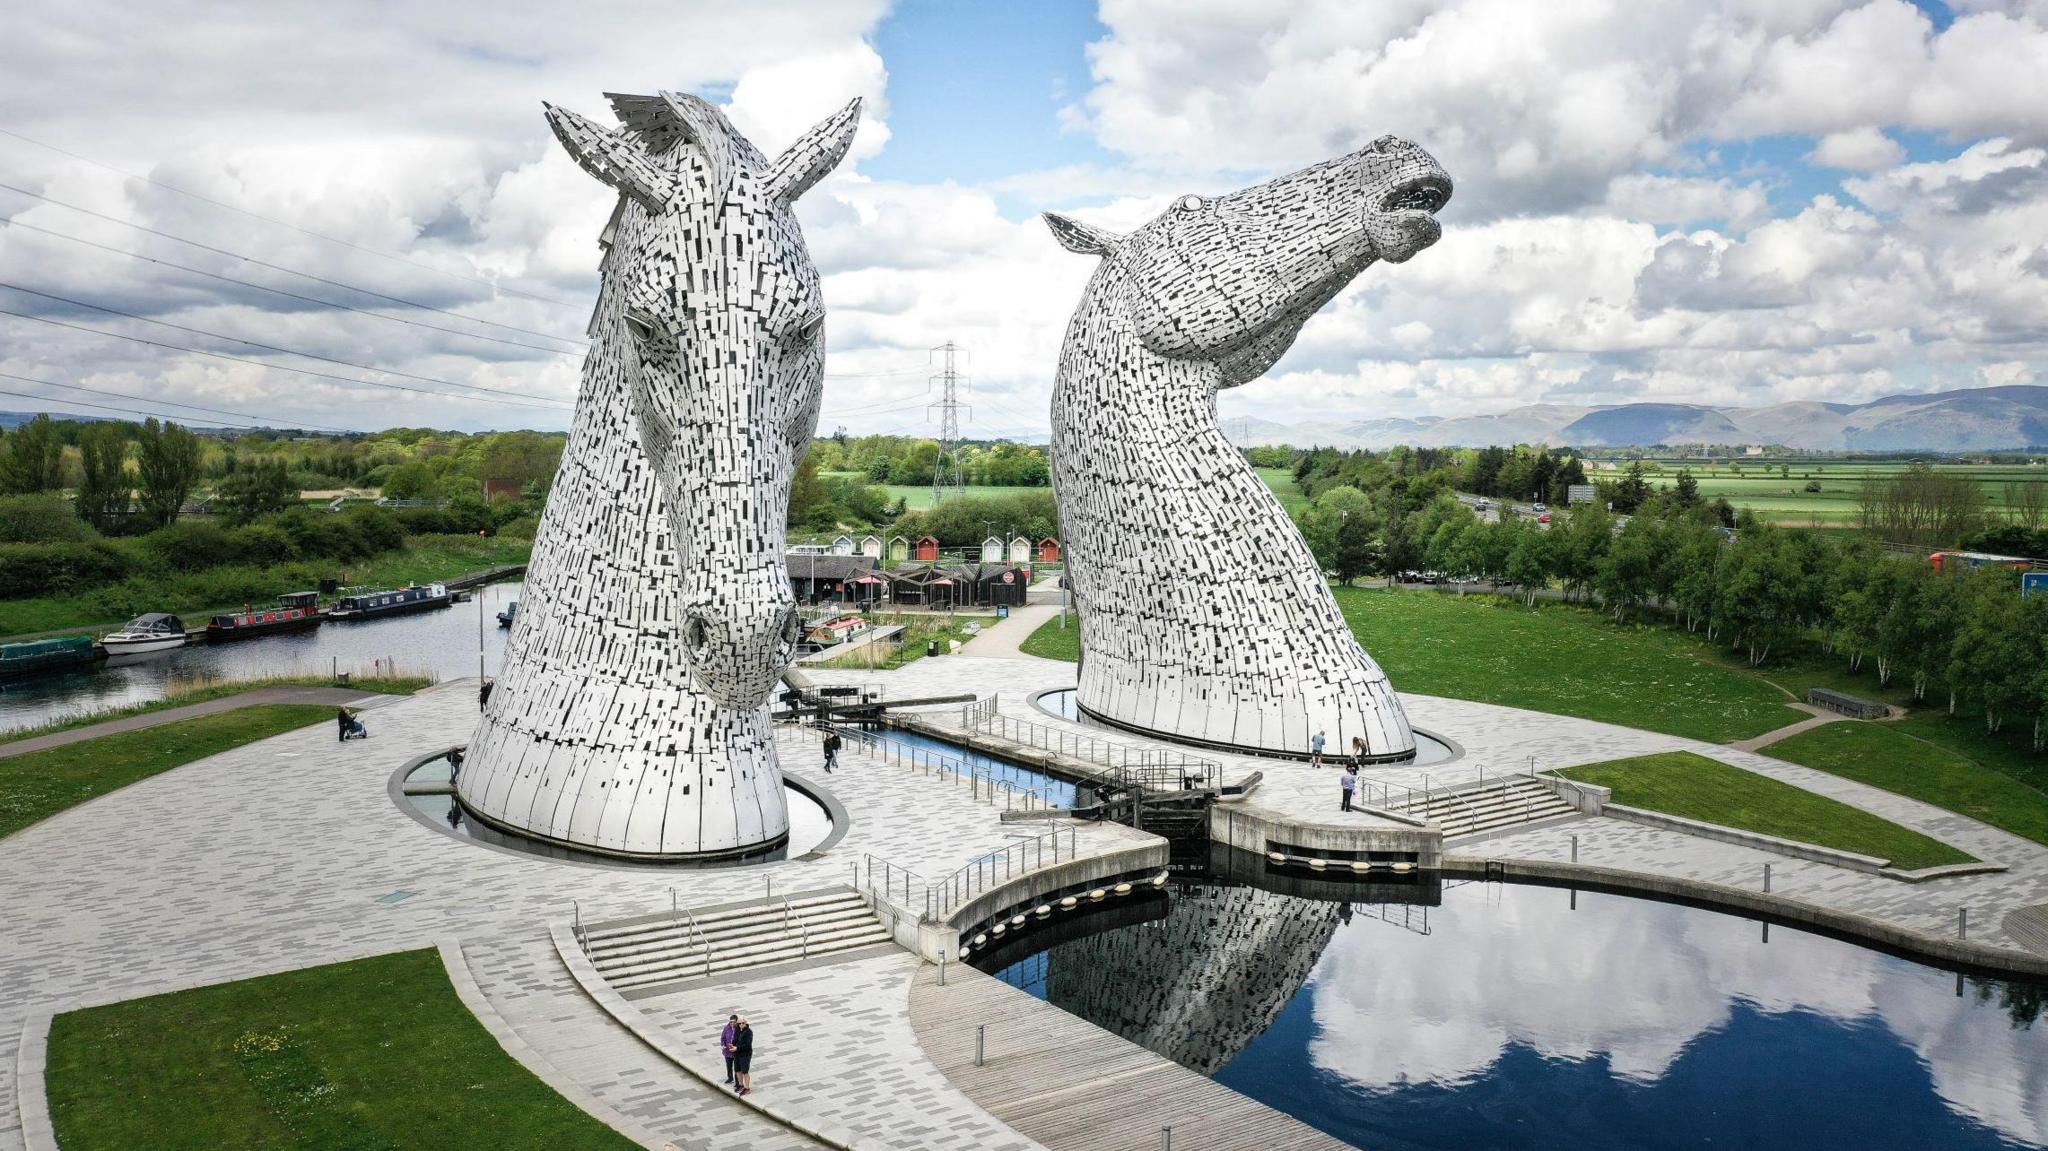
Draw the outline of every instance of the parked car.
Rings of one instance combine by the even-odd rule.
[[[1553,517],[1547,511],[1537,517],[1537,522],[1543,524],[1549,524],[1553,522]]]

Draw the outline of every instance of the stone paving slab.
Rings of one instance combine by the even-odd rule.
[[[54,733],[0,743],[0,760],[113,734],[144,729],[247,707],[271,704],[321,704],[368,709],[401,697],[380,693],[365,693],[359,689],[300,686],[267,687],[198,703],[139,714]]]
[[[585,919],[618,918],[668,907],[671,885],[692,905],[755,897],[770,876],[779,891],[848,883],[854,863],[869,851],[936,877],[1009,840],[997,806],[913,771],[850,755],[834,775],[821,773],[817,743],[792,729],[782,733],[784,763],[831,789],[853,813],[848,835],[820,857],[732,868],[674,871],[584,866],[490,851],[425,827],[392,804],[385,791],[390,774],[418,751],[466,741],[476,717],[474,682],[456,681],[382,706],[371,739],[339,743],[324,723],[261,741],[160,774],[0,839],[0,904],[9,914],[8,930],[0,933],[0,1068],[12,1068],[24,1015],[38,1006],[107,1002],[435,944],[446,935],[483,946],[508,936],[526,938],[545,920],[566,916],[576,900]],[[0,1073],[0,1147],[19,1141],[14,1075]],[[1086,853],[1125,830],[1082,827],[1078,839]]]

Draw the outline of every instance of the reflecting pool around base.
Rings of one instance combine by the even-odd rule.
[[[1040,790],[1051,806],[1070,809],[1082,805],[1084,789],[1072,782],[1036,769],[985,754],[967,747],[912,731],[884,727],[857,733],[858,738],[869,739],[930,758],[920,762],[949,762],[987,778],[999,780],[1020,791]]]
[[[1583,1149],[1826,1148],[1911,1151],[2034,1148],[2048,1142],[2048,987],[1971,978],[1796,929],[1669,903],[1554,888],[1476,882],[1345,888],[1342,881],[1289,879],[1256,857],[1218,847],[1195,879],[1177,879],[1149,911],[1135,901],[1080,939],[1038,929],[972,961],[1019,987],[1349,1142],[1374,1151],[1567,1148]]]
[[[700,861],[649,861],[628,859],[563,846],[493,827],[470,816],[451,794],[403,795],[402,801],[437,827],[455,836],[539,857],[612,867],[663,869],[701,869],[749,865],[799,857],[824,842],[834,829],[832,815],[821,802],[799,788],[786,782],[784,788],[791,828],[785,843],[766,851],[724,859]],[[423,762],[405,778],[411,783],[446,783],[449,779],[449,761],[439,757]]]
[[[1033,704],[1049,714],[1085,725],[1108,727],[1081,713],[1076,700],[1076,688],[1062,688],[1040,693],[1032,699]],[[1429,766],[1450,761],[1458,757],[1459,752],[1444,740],[1421,730],[1415,730],[1416,754],[1414,759],[1386,765],[1368,765],[1367,770],[1374,766],[1405,767]],[[1152,738],[1172,742],[1163,735]]]

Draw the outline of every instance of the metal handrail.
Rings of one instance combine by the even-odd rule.
[[[686,917],[691,936],[697,939],[702,946],[704,954],[704,975],[708,978],[711,973],[712,953],[711,943],[707,934],[703,932],[695,920],[694,915],[689,909],[683,909],[683,913]]]
[[[985,853],[971,860],[936,885],[927,887],[926,921],[935,921],[1000,882],[1006,882],[1016,874],[1027,874],[1044,866],[1045,843],[1050,840],[1054,865],[1060,862],[1060,833],[1067,834],[1067,858],[1072,859],[1078,853],[1076,830],[1072,824],[1055,820],[1051,830],[1028,839],[1019,839],[997,851]],[[1001,869],[1000,878],[997,874],[998,863]]]

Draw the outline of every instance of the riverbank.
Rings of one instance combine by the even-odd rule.
[[[116,629],[141,611],[164,611],[182,616],[189,626],[202,626],[210,615],[238,610],[246,603],[266,603],[285,593],[314,588],[323,574],[349,584],[388,586],[437,582],[459,587],[519,573],[531,554],[532,540],[512,537],[428,536],[414,538],[405,549],[346,564],[296,562],[265,569],[220,569],[166,577],[151,584],[149,605],[138,608],[122,588],[106,588],[66,595],[0,601],[0,642],[17,642],[59,634],[100,633]]]

